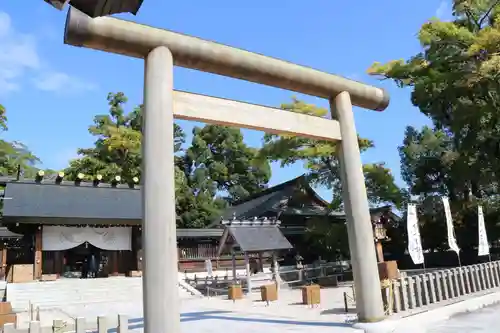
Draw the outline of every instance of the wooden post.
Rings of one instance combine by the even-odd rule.
[[[107,319],[105,316],[99,316],[97,322],[98,327],[97,332],[100,333],[106,333],[108,332]]]
[[[112,250],[108,251],[108,265],[109,275],[112,276],[117,276],[119,275],[118,270],[118,252],[116,251],[110,251]]]
[[[234,250],[233,248],[231,252],[232,260],[232,271],[233,283],[237,283],[236,266],[236,255]]]
[[[63,320],[57,319],[55,320],[53,320],[53,322],[52,329],[53,333],[60,333],[64,330],[65,326],[65,322]]]
[[[86,331],[86,325],[85,318],[79,317],[78,316],[75,320],[75,333],[85,333]]]
[[[137,254],[137,269],[138,271],[142,271],[143,269],[143,251],[142,249],[138,249]]]
[[[42,275],[42,226],[38,227],[35,233],[35,245],[34,264],[34,279],[41,279]]]
[[[277,293],[278,292],[280,291],[281,281],[281,280],[279,272],[279,266],[277,253],[274,251],[273,250],[272,256],[273,268],[274,266],[273,277],[274,281],[275,281]]]
[[[30,321],[28,331],[30,333],[41,333],[41,328],[40,321]]]
[[[128,317],[125,315],[118,315],[118,322],[117,333],[127,333],[129,332],[128,327],[129,329]]]
[[[247,252],[244,253],[245,263],[246,273],[247,287],[247,291],[249,295],[251,295],[252,289],[252,281],[250,265],[250,260],[249,256]]]
[[[377,260],[380,264],[380,262],[384,262],[384,258],[382,242],[379,240],[375,243],[377,258]]]
[[[262,272],[264,271],[264,264],[263,253],[261,252],[258,253],[259,261],[259,271]]]
[[[2,248],[1,255],[2,273],[3,277],[7,278],[6,277],[7,273],[7,249],[4,244],[4,247]]]
[[[63,273],[63,251],[55,251],[54,254],[54,272],[59,278]]]

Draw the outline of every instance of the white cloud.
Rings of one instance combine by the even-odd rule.
[[[19,89],[20,87],[18,79],[24,75],[27,70],[37,70],[40,66],[40,61],[36,49],[36,45],[33,36],[19,33],[15,31],[12,27],[10,16],[4,12],[0,12],[0,44],[2,47],[2,52],[0,52],[0,92],[7,92]]]
[[[65,73],[61,72],[48,72],[40,75],[40,76],[33,80],[34,85],[39,89],[43,91],[55,92],[59,94],[64,93],[83,92],[93,90],[97,87],[93,84],[74,77],[72,77]]]
[[[12,24],[10,16],[6,13],[0,11],[0,44],[1,48],[0,57],[0,94],[18,90],[22,87],[24,81],[28,76],[37,77],[34,81],[36,88],[46,91],[63,91],[59,88],[66,87],[70,87],[64,91],[88,90],[93,85],[82,80],[71,76],[71,75],[53,70],[48,65],[42,62],[38,53],[35,35],[23,33],[16,30]]]
[[[447,0],[442,0],[439,5],[439,6],[436,11],[435,14],[436,17],[441,20],[447,20],[451,19],[451,13],[452,11],[450,2]]]

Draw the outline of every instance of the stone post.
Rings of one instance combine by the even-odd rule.
[[[142,176],[143,182],[142,196],[143,214],[143,234],[144,264],[143,293],[144,317],[144,332],[149,333],[167,332],[172,333],[180,333],[180,321],[176,232],[174,163],[173,102],[173,59],[170,50],[165,47],[161,46],[152,50],[145,59],[145,67],[143,140],[142,144],[143,154]]]
[[[374,239],[362,165],[350,95],[346,92],[342,92],[331,99],[330,104],[332,117],[339,121],[341,136],[338,155],[341,163],[341,176],[343,191],[344,203],[347,203],[346,208],[350,248],[356,294],[356,308],[360,322],[375,322],[384,319],[384,311],[374,243]]]

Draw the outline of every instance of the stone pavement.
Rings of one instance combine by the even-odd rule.
[[[446,321],[439,323],[430,329],[425,333],[454,333],[458,332],[477,333],[496,333],[500,331],[500,316],[498,315],[500,310],[500,305],[496,305],[473,312],[455,316]]]
[[[321,290],[322,303],[319,307],[311,308],[301,304],[301,291],[285,289],[281,291],[279,301],[271,303],[268,307],[264,302],[259,301],[260,294],[254,293],[251,299],[241,300],[233,303],[224,297],[182,300],[181,311],[182,331],[186,333],[196,332],[201,333],[221,332],[225,330],[234,333],[246,333],[256,331],[263,331],[267,333],[290,332],[308,332],[312,329],[317,333],[327,332],[352,333],[362,332],[352,328],[350,323],[355,317],[353,310],[348,314],[344,313],[343,291],[352,294],[351,287],[341,287]],[[90,322],[95,323],[98,315],[110,316],[110,321],[116,323],[116,314],[124,314],[129,316],[130,320],[129,328],[135,333],[143,332],[142,307],[142,302],[134,299],[129,302],[113,303],[109,302],[78,304],[74,304],[48,309],[41,309],[40,316],[43,326],[51,326],[52,320],[57,319],[71,321],[76,317],[84,317]],[[19,327],[26,327],[28,323],[28,313],[20,313],[18,321]]]

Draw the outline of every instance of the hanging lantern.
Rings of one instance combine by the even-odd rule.
[[[68,3],[73,7],[93,18],[101,16],[107,16],[120,13],[131,13],[136,15],[142,4],[143,0],[43,0],[59,10],[63,10]]]
[[[383,218],[378,218],[373,224],[373,229],[374,237],[376,241],[385,240],[387,237],[387,230]]]

